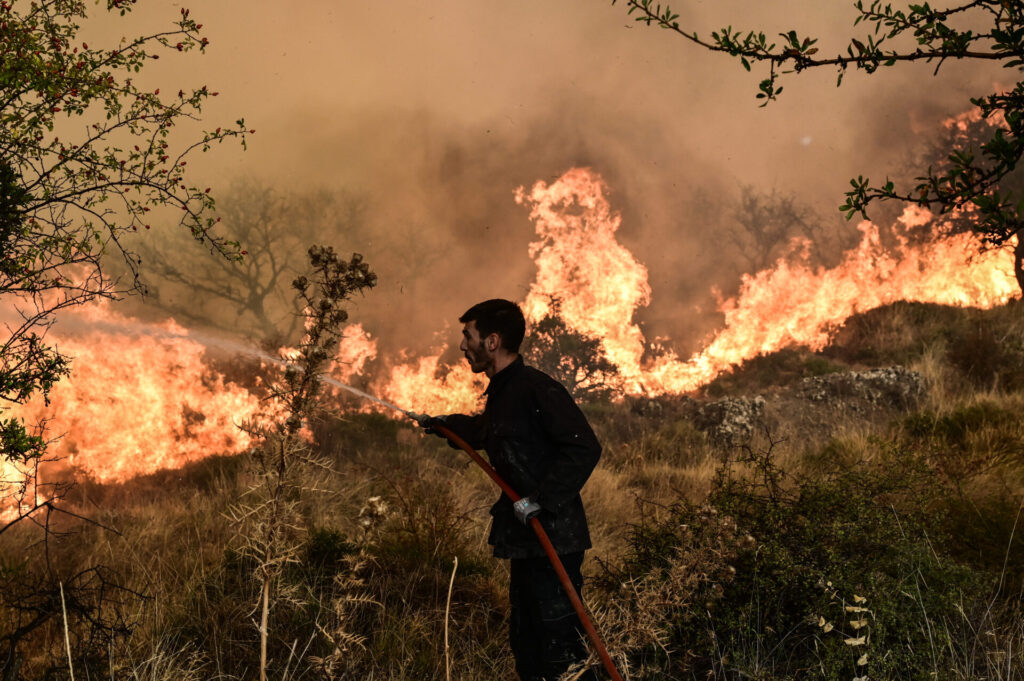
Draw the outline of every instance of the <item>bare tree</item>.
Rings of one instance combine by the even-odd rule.
[[[148,266],[147,286],[156,303],[177,319],[219,328],[273,342],[294,340],[303,320],[294,311],[295,293],[290,284],[293,278],[305,272],[307,267],[301,256],[305,245],[327,234],[353,233],[362,227],[366,204],[361,198],[343,192],[313,191],[302,193],[288,193],[254,180],[237,180],[221,198],[216,209],[225,231],[240,244],[245,256],[242,260],[210,262],[203,252],[176,233],[165,234],[162,243],[146,243],[139,247]]]
[[[786,254],[793,239],[802,237],[811,240],[816,236],[813,226],[815,216],[792,195],[783,194],[774,189],[767,193],[758,192],[753,186],[743,185],[740,189],[740,196],[732,212],[732,219],[724,226],[724,232],[747,264],[746,271],[753,273],[767,268],[780,257]]]
[[[833,266],[842,252],[854,246],[859,238],[858,232],[837,216],[830,220],[823,218],[792,194],[773,189],[766,191],[760,190],[751,185],[739,185],[739,196],[701,191],[693,193],[692,202],[704,221],[713,226],[713,233],[718,237],[702,246],[711,262],[721,262],[724,251],[732,257],[739,274],[757,272],[771,267],[777,260],[797,252],[819,265]]]

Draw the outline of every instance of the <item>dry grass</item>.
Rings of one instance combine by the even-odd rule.
[[[453,679],[513,679],[504,623],[507,570],[489,556],[487,510],[497,495],[490,482],[459,453],[405,425],[372,415],[353,415],[344,421],[330,420],[317,428],[318,453],[329,459],[336,473],[298,506],[307,532],[317,533],[323,566],[286,574],[304,593],[304,606],[272,613],[282,634],[269,665],[278,677],[295,679],[329,678],[312,670],[307,658],[331,654],[330,642],[317,631],[339,621],[338,600],[365,591],[376,603],[344,610],[345,622],[366,641],[345,650],[335,678],[411,679],[444,677],[445,661],[442,635],[453,557],[459,560],[450,609],[450,661]],[[111,644],[112,658],[97,676],[136,681],[251,678],[256,664],[251,595],[236,557],[227,549],[233,529],[224,512],[251,482],[231,459],[211,459],[184,470],[114,486],[85,484],[76,492],[74,509],[121,533],[85,524],[76,537],[50,547],[62,570],[99,563],[114,568],[125,585],[148,596],[132,606],[133,633]],[[788,472],[812,475],[828,469],[881,464],[892,447],[909,447],[926,455],[949,480],[959,465],[958,497],[964,501],[964,533],[982,517],[995,523],[984,530],[995,537],[1004,532],[1024,491],[1024,419],[1005,416],[1024,414],[1024,394],[1001,381],[978,382],[949,359],[958,335],[940,332],[965,316],[945,309],[933,325],[920,307],[905,306],[857,323],[846,335],[906,360],[924,379],[927,391],[916,413],[932,419],[909,424],[914,414],[897,414],[867,422],[837,413],[828,437],[812,438],[790,408],[771,413],[772,437],[787,437],[778,460]],[[595,557],[614,563],[621,557],[631,526],[641,521],[640,499],[648,501],[645,512],[683,499],[698,504],[706,497],[717,468],[730,451],[712,445],[669,401],[586,407],[606,451],[583,493],[595,547],[584,569],[591,578],[602,574]],[[608,640],[621,651],[630,635],[656,643],[668,612],[663,605],[695,592],[694,577],[727,568],[729,552],[708,542],[708,553],[691,553],[659,579],[624,584],[634,598],[618,607],[609,599],[598,610]],[[960,626],[976,636],[960,639],[944,653],[954,666],[937,678],[1021,680],[1024,626],[995,607],[987,613],[965,602]],[[36,679],[59,639],[58,620],[39,632],[38,654],[26,659],[22,678]],[[1024,337],[1024,305],[984,316],[998,338]],[[35,567],[44,559],[29,531],[9,533],[2,538],[4,556],[25,555]],[[370,498],[380,496],[389,508],[366,527],[359,516]],[[735,659],[753,660],[755,639],[749,649],[730,652]],[[852,347],[832,355],[835,360],[853,357]],[[338,587],[337,574],[353,581]]]

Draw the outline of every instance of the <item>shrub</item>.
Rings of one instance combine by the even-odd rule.
[[[560,315],[560,302],[553,297],[550,302],[550,313],[531,325],[530,333],[523,344],[522,353],[527,363],[543,371],[558,381],[579,401],[597,401],[606,400],[614,393],[618,378],[618,369],[607,357],[600,339],[585,335],[569,328]]]
[[[702,394],[708,397],[717,398],[727,395],[764,389],[771,386],[787,386],[797,383],[804,378],[825,375],[849,370],[848,366],[837,362],[821,354],[812,353],[805,348],[785,348],[775,352],[750,359],[734,369],[721,375],[702,389]]]
[[[944,342],[951,336],[968,327],[968,311],[963,308],[916,302],[899,302],[872,310],[850,317],[837,332],[830,346],[823,351],[826,356],[845,362],[881,366],[896,364],[906,364],[920,355],[925,348],[938,342]]]
[[[817,478],[787,476],[776,464],[772,444],[765,450],[746,449],[743,455],[720,469],[705,507],[681,503],[642,523],[633,532],[625,559],[601,581],[605,598],[616,605],[622,627],[631,618],[646,617],[649,636],[634,635],[622,642],[633,666],[654,678],[752,677],[849,679],[866,675],[872,678],[930,679],[962,618],[957,616],[959,603],[979,593],[979,579],[944,554],[942,544],[930,540],[942,520],[931,515],[938,486],[928,468],[900,450],[878,453],[880,462],[833,470]],[[847,626],[842,635],[827,631],[844,617],[866,626],[862,633]],[[865,663],[857,641],[873,650]],[[868,608],[860,613],[845,612],[847,607]],[[659,602],[650,595],[661,591],[667,595]]]
[[[1007,465],[1018,470],[1024,465],[1024,431],[1018,411],[1012,404],[1006,406],[990,401],[983,401],[953,409],[949,414],[939,415],[929,411],[912,414],[903,421],[902,427],[905,443],[924,452],[933,466],[947,477],[952,484],[959,487],[965,482]]]
[[[952,337],[946,358],[968,382],[977,387],[988,388],[994,385],[1010,391],[1024,389],[1024,341],[1017,332],[1000,333],[994,321],[982,319],[967,330]]]

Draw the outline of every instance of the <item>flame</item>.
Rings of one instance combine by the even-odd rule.
[[[530,245],[529,251],[537,266],[537,276],[523,305],[525,315],[530,322],[540,321],[548,312],[552,298],[559,299],[560,314],[570,328],[584,335],[601,339],[607,359],[620,368],[640,365],[644,350],[644,337],[640,329],[630,321],[636,309],[649,303],[651,292],[647,279],[647,271],[626,248],[616,241],[615,234],[621,223],[621,217],[612,211],[604,195],[604,184],[597,174],[587,169],[574,168],[550,185],[538,181],[528,194],[521,187],[516,194],[516,202],[531,206],[530,215],[540,239]]]
[[[975,239],[962,234],[914,249],[902,243],[893,255],[880,247],[878,227],[865,221],[858,226],[864,236],[858,248],[848,253],[839,267],[830,270],[814,269],[804,263],[779,262],[774,268],[744,278],[739,296],[722,303],[725,326],[702,351],[684,363],[672,356],[663,357],[640,377],[652,393],[677,392],[696,389],[726,370],[748,359],[789,346],[800,345],[817,351],[826,346],[833,334],[851,315],[901,300],[986,308],[1005,303],[1019,292],[1003,253],[992,251],[971,257],[979,248]]]
[[[114,314],[107,305],[90,305],[78,310],[74,326],[77,333],[63,335],[60,322],[51,332],[50,340],[59,351],[73,358],[72,375],[52,388],[49,406],[38,399],[11,411],[29,424],[46,420],[49,435],[59,437],[49,451],[100,482],[119,481],[165,468],[175,468],[214,454],[228,454],[245,450],[250,438],[237,426],[256,416],[260,408],[258,398],[209,369],[203,362],[205,346],[187,338],[187,330],[171,321],[161,325],[145,325]]]
[[[610,207],[602,178],[591,169],[573,168],[550,185],[543,182],[516,191],[515,200],[528,208],[538,237],[529,248],[538,272],[522,305],[529,324],[544,318],[555,300],[568,329],[599,340],[608,359],[618,368],[618,393],[655,395],[693,391],[746,360],[795,344],[820,350],[849,316],[901,300],[987,308],[1003,304],[1020,293],[1005,251],[985,251],[973,234],[955,234],[925,209],[910,206],[890,230],[896,246],[885,248],[878,225],[860,222],[861,242],[832,269],[813,267],[799,242],[770,269],[743,276],[738,295],[718,302],[724,323],[702,350],[685,360],[669,351],[654,355],[634,316],[652,297],[646,268],[615,238],[622,217]],[[249,446],[249,438],[237,425],[255,417],[261,408],[257,398],[204,365],[205,346],[177,324],[147,325],[114,314],[106,305],[79,308],[70,325],[60,324],[49,333],[59,350],[74,357],[72,376],[53,387],[50,406],[37,401],[10,411],[30,423],[47,420],[50,435],[62,435],[50,451],[100,481],[118,481],[164,468],[174,468],[210,455],[240,452]],[[461,362],[453,367],[441,363],[445,348],[432,356],[400,359],[372,384],[374,392],[406,409],[428,413],[471,412],[479,407],[485,381]],[[376,340],[359,324],[348,327],[330,374],[345,383],[362,374],[377,353]],[[19,505],[19,485],[28,485],[25,472],[9,462],[0,462],[0,505],[0,517]],[[930,225],[935,238],[926,244],[911,243],[906,231]],[[224,342],[224,348],[280,363],[279,359],[236,343]],[[37,492],[30,485],[22,488],[26,505]]]
[[[1005,251],[985,250],[973,234],[953,234],[926,209],[909,205],[891,231],[897,239],[895,247],[883,247],[880,228],[866,220],[858,225],[862,239],[834,269],[815,268],[808,262],[807,249],[794,242],[791,254],[764,271],[744,276],[737,296],[718,302],[725,323],[702,350],[685,360],[668,350],[654,359],[645,359],[645,350],[650,347],[633,315],[652,299],[646,269],[615,237],[622,217],[610,207],[601,176],[588,168],[573,168],[553,183],[538,182],[528,191],[520,187],[514,198],[529,209],[539,239],[530,245],[530,254],[537,266],[537,275],[522,306],[529,324],[550,313],[553,299],[558,301],[560,315],[569,329],[599,340],[608,359],[618,368],[621,394],[675,394],[693,391],[746,360],[795,344],[821,350],[850,316],[901,300],[986,308],[1004,304],[1020,293]],[[438,355],[395,366],[384,391],[399,404],[413,404],[421,411],[467,411],[477,404],[482,384],[474,382],[463,365],[444,375]],[[908,229],[930,224],[935,237],[931,242],[914,246],[904,235]]]
[[[743,278],[739,294],[718,304],[725,324],[704,349],[685,361],[668,352],[649,364],[642,361],[645,340],[639,327],[632,320],[635,309],[649,300],[645,269],[613,239],[621,217],[610,210],[600,178],[590,170],[574,169],[552,184],[536,183],[528,196],[521,192],[516,197],[530,204],[542,241],[535,244],[538,277],[524,306],[530,320],[546,310],[538,301],[550,296],[561,297],[563,319],[575,331],[600,339],[609,359],[618,367],[627,393],[665,394],[693,391],[741,362],[794,344],[818,350],[827,344],[835,330],[852,315],[900,300],[989,308],[1006,302],[1020,293],[1009,261],[1003,251],[981,252],[981,242],[972,234],[947,234],[944,224],[936,226],[937,239],[915,247],[897,231],[897,247],[888,250],[882,246],[879,228],[866,220],[858,226],[863,238],[835,269],[813,268],[799,252],[771,268]],[[900,230],[935,222],[926,209],[909,206],[900,218]]]
[[[47,455],[101,482],[118,482],[162,469],[176,468],[212,455],[238,453],[250,447],[251,437],[239,427],[246,422],[264,423],[274,412],[255,395],[226,380],[203,361],[208,345],[234,353],[247,354],[271,364],[282,364],[282,359],[236,342],[191,333],[172,320],[162,324],[147,324],[114,313],[108,304],[100,302],[62,313],[57,325],[48,332],[48,341],[64,354],[73,358],[71,376],[53,386],[49,405],[40,399],[9,409],[5,417],[21,418],[28,424],[45,423],[45,436],[54,438]],[[29,467],[4,460],[0,462],[0,520],[28,510],[46,498],[43,480],[53,467],[44,465],[38,478]],[[376,342],[358,323],[348,326],[330,372],[341,381],[351,380],[376,354]],[[286,359],[298,352],[284,347],[279,354]]]
[[[440,365],[440,353],[434,356],[423,357],[411,362],[400,363],[392,367],[389,378],[377,386],[386,399],[411,411],[436,414],[445,413],[470,413],[477,409],[485,386],[483,380],[464,364],[448,367]]]
[[[13,519],[21,513],[28,513],[42,500],[40,492],[37,488],[37,477],[34,473],[34,466],[14,462],[3,458],[0,462],[0,524]]]
[[[984,117],[982,109],[977,105],[965,111],[948,118],[941,122],[942,127],[953,134],[954,140],[958,145],[970,142],[970,136],[972,128],[980,126],[992,129],[1000,128],[1009,132],[1009,127],[1006,121],[1004,112],[1000,110],[993,111],[988,117]],[[1004,93],[1004,89],[998,88]]]
[[[377,343],[359,322],[346,327],[342,334],[342,340],[338,352],[327,373],[343,382],[347,382],[356,376],[362,374],[367,362],[377,357]]]

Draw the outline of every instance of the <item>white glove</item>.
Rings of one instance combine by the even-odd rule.
[[[529,524],[529,520],[541,512],[541,507],[538,503],[532,500],[528,497],[524,497],[513,503],[513,508],[517,519],[525,525]]]

